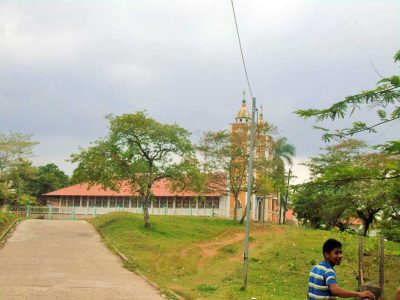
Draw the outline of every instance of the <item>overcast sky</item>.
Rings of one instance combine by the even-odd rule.
[[[41,143],[35,147],[34,164],[39,165],[53,162],[70,175],[74,167],[65,160],[81,146],[86,147],[93,141],[106,135],[108,125],[104,117],[108,113],[119,114],[145,110],[153,117],[164,123],[175,122],[193,133],[193,140],[197,140],[202,132],[208,130],[228,129],[241,105],[242,91],[247,89],[229,0],[131,1],[33,1],[12,1],[0,0],[0,131],[6,134],[10,131],[34,134],[32,139]],[[263,0],[234,0],[252,89],[258,105],[263,105],[264,119],[278,127],[280,136],[285,136],[297,149],[296,163],[318,153],[323,145],[320,132],[312,129],[313,121],[303,121],[292,113],[296,108],[326,107],[348,95],[373,87],[379,78],[372,65],[385,77],[399,72],[393,61],[394,53],[400,49],[400,2],[380,0],[373,1],[329,0],[312,1],[292,0],[269,1]],[[368,141],[375,143],[400,135],[400,122],[385,126],[378,134],[367,136]],[[373,119],[372,113],[360,112],[352,121],[362,118]],[[301,181],[305,176],[305,170],[295,165],[295,171]]]

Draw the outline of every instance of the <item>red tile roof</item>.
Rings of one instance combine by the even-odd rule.
[[[94,185],[90,187],[87,183],[83,183],[63,188],[42,195],[45,196],[126,196],[139,195],[133,192],[129,187],[123,187],[118,191],[114,191],[110,189],[106,189],[99,185]],[[164,179],[153,184],[152,191],[155,197],[178,196],[195,196],[199,195],[190,191],[176,192],[171,191],[168,180]],[[220,196],[225,193],[216,191],[202,195],[205,196]]]

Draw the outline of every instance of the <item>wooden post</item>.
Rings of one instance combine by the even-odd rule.
[[[382,236],[380,236],[380,249],[379,268],[379,285],[382,291],[380,299],[384,299],[384,237]]]
[[[359,243],[358,260],[358,288],[360,292],[363,284],[363,269],[362,271],[363,265],[363,239],[361,238],[359,238]]]

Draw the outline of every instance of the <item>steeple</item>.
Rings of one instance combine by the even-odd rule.
[[[265,123],[263,116],[262,108],[263,110],[262,104],[260,107],[260,111],[258,120],[258,124],[262,125],[263,124]]]
[[[243,97],[241,109],[239,111],[235,119],[237,123],[245,123],[249,122],[251,118],[250,114],[247,109],[246,101],[245,96],[245,91],[243,91]]]

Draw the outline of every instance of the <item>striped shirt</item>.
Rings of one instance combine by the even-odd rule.
[[[336,299],[336,297],[333,297],[330,291],[329,286],[330,285],[337,282],[336,278],[336,274],[333,268],[326,261],[322,261],[317,265],[313,267],[309,275],[308,300],[323,299]]]

